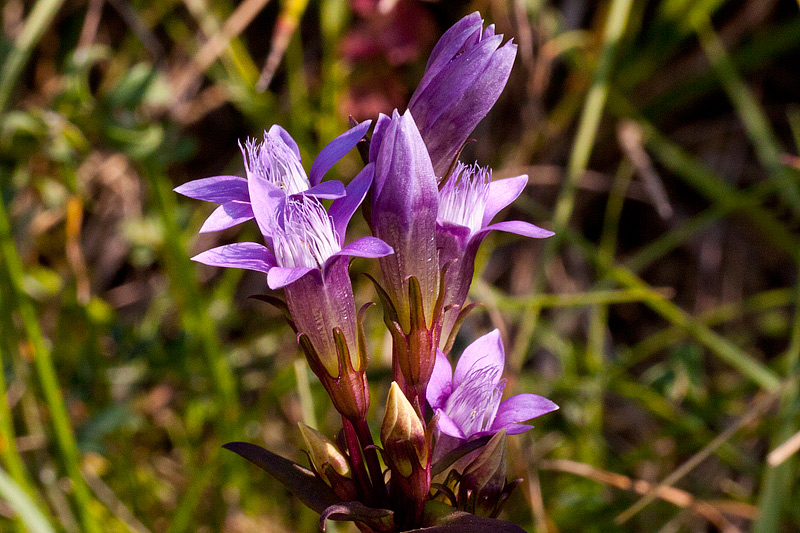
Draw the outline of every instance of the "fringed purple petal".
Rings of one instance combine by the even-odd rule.
[[[334,228],[339,236],[340,244],[344,243],[347,226],[352,216],[363,200],[372,183],[374,175],[374,164],[370,163],[362,169],[348,185],[346,189],[346,195],[334,201],[328,211],[329,215],[333,221]]]
[[[346,246],[331,256],[348,256],[353,257],[376,258],[383,257],[393,253],[393,249],[383,241],[377,238],[369,236],[365,236]]]
[[[531,238],[547,238],[553,236],[554,232],[523,221],[505,221],[489,225],[476,234],[476,237],[494,230],[507,232]]]
[[[451,365],[445,354],[441,350],[437,350],[437,355],[426,393],[426,399],[433,409],[443,409],[452,391],[452,382],[453,374]]]
[[[199,231],[199,233],[207,233],[225,230],[252,219],[254,216],[250,202],[229,201],[220,206],[208,217]]]
[[[282,127],[276,124],[271,127],[268,133],[272,135],[276,135],[279,136],[294,154],[297,158],[297,160],[301,160],[301,156],[299,148],[297,144],[288,132]]]
[[[453,420],[442,410],[439,409],[435,411],[439,418],[438,419],[437,426],[440,431],[445,434],[452,437],[463,440],[467,438]]]
[[[309,174],[309,178],[311,185],[315,185],[319,183],[326,172],[355,146],[363,138],[371,123],[371,120],[367,120],[348,130],[331,141],[319,154],[313,163]]]
[[[502,341],[499,330],[495,329],[472,342],[463,352],[456,365],[453,378],[453,383],[460,384],[466,379],[471,370],[476,369],[490,369],[495,368],[499,370],[496,379],[498,383],[504,367],[505,359],[504,347]]]
[[[339,181],[332,180],[326,181],[313,186],[302,193],[308,196],[313,196],[320,199],[338,199],[344,197],[346,194],[344,185]]]
[[[267,273],[275,267],[276,263],[274,256],[267,248],[259,244],[251,242],[243,242],[225,245],[211,249],[194,256],[192,260],[212,266],[244,269]]]
[[[267,283],[269,288],[275,290],[280,289],[296,281],[310,272],[318,269],[303,267],[298,268],[282,267],[276,267],[271,268],[267,277]]]
[[[494,181],[489,184],[489,192],[487,202],[484,211],[482,223],[483,227],[487,226],[496,215],[503,209],[514,201],[520,195],[527,185],[528,175],[520,175],[520,176]]]
[[[505,428],[511,434],[517,424],[540,416],[558,409],[558,406],[553,402],[541,396],[529,393],[523,393],[510,397],[501,403],[492,425],[493,430],[498,431]]]
[[[250,201],[254,216],[261,232],[265,236],[271,236],[276,222],[276,214],[286,201],[287,196],[284,190],[264,179],[255,178],[247,180],[250,193]]]
[[[200,200],[222,204],[231,201],[250,202],[247,180],[243,177],[223,175],[195,180],[186,183],[175,188],[174,191],[188,197]]]

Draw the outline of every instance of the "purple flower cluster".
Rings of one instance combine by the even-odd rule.
[[[527,175],[494,181],[491,169],[458,161],[464,143],[504,90],[517,50],[474,12],[447,31],[433,50],[422,79],[405,112],[378,116],[370,135],[371,120],[360,123],[332,141],[317,155],[306,174],[297,143],[277,124],[264,133],[263,141],[247,140],[242,147],[245,176],[219,176],[188,182],[175,190],[185,196],[219,204],[199,231],[216,232],[255,219],[264,243],[243,242],[212,248],[193,258],[206,265],[247,269],[266,274],[266,287],[283,295],[264,297],[283,308],[313,371],[322,383],[342,417],[343,429],[335,442],[310,428],[301,427],[314,473],[310,480],[285,473],[285,461],[260,448],[238,442],[228,446],[302,493],[315,492],[310,501],[331,501],[319,510],[323,521],[332,514],[348,516],[371,531],[402,531],[437,522],[428,505],[438,489],[449,495],[454,510],[495,516],[512,487],[505,480],[504,438],[532,428],[523,422],[557,409],[555,403],[535,394],[519,394],[503,400],[505,354],[497,329],[470,343],[452,371],[447,354],[465,314],[477,250],[489,231],[498,230],[533,238],[549,237],[553,233],[523,221],[491,221],[525,190]],[[375,446],[366,420],[371,396],[366,374],[368,358],[362,311],[357,311],[348,269],[350,257],[377,258],[383,282],[375,281],[392,341],[393,382],[381,431],[381,447]],[[364,169],[347,184],[322,179],[330,168],[360,142],[368,143]],[[360,206],[373,234],[348,243],[345,238],[348,222]],[[469,451],[478,456],[462,470],[451,463]],[[492,520],[485,527],[500,527],[500,531],[519,531],[506,523]],[[432,490],[433,472],[451,472]],[[387,486],[378,451],[391,474]]]

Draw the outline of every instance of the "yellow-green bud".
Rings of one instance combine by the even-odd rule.
[[[330,465],[336,473],[344,477],[350,477],[350,469],[348,461],[338,448],[335,443],[316,430],[302,423],[298,422],[298,426],[304,440],[312,463],[315,469],[325,481],[330,482],[325,475],[325,469],[326,465]]]
[[[392,382],[388,397],[385,415],[381,429],[381,440],[387,452],[391,454],[397,449],[396,445],[406,441],[413,445],[419,464],[425,469],[427,462],[427,447],[425,437],[425,429],[421,419],[396,382]],[[406,457],[393,456],[393,462],[404,477],[411,475],[413,467]]]

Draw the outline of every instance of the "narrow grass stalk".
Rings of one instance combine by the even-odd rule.
[[[596,70],[581,114],[577,131],[568,163],[566,181],[556,204],[554,218],[554,230],[557,234],[547,241],[550,255],[554,252],[560,238],[558,232],[566,226],[573,211],[578,182],[586,169],[595,140],[608,95],[614,61],[618,46],[626,27],[633,0],[613,0],[604,31],[602,49]]]
[[[795,317],[790,344],[783,358],[789,385],[782,396],[778,414],[779,426],[772,439],[773,446],[780,444],[793,435],[798,429],[797,424],[800,411],[800,389],[797,378],[800,373],[800,272],[795,294]],[[779,530],[781,519],[785,512],[789,511],[790,505],[789,499],[792,492],[792,475],[795,461],[791,458],[777,466],[766,466],[759,501],[760,514],[753,525],[753,533],[769,533]]]
[[[591,85],[582,110],[576,135],[569,160],[566,179],[555,206],[553,228],[556,234],[545,243],[541,265],[547,265],[560,245],[563,231],[567,226],[574,207],[578,183],[587,166],[595,140],[609,91],[615,58],[619,43],[624,33],[631,10],[633,0],[613,0],[610,9],[604,30],[601,52]],[[532,305],[526,312],[528,320],[524,321],[516,338],[510,359],[513,365],[520,365],[530,345],[541,308]],[[537,291],[543,279],[544,270],[540,269],[532,290]]]
[[[19,35],[7,55],[0,71],[0,114],[4,111],[16,82],[20,79],[20,75],[24,66],[36,45],[57,13],[63,3],[63,0],[39,0],[32,9]]]
[[[101,529],[91,510],[92,498],[80,471],[80,456],[57,377],[51,353],[45,342],[34,305],[23,288],[24,268],[13,238],[10,223],[5,204],[0,200],[0,251],[3,257],[3,264],[15,292],[14,296],[23,326],[34,353],[34,362],[46,404],[49,410],[56,439],[65,471],[73,485],[72,490],[74,501],[78,510],[83,530],[88,533],[99,533]]]
[[[237,392],[233,371],[228,361],[220,348],[213,320],[207,311],[204,299],[200,296],[198,287],[193,275],[194,270],[187,250],[180,238],[181,233],[175,215],[177,208],[173,192],[165,177],[156,169],[144,164],[143,169],[152,187],[157,209],[164,227],[165,247],[164,259],[173,289],[181,308],[182,321],[189,332],[196,337],[200,344],[208,363],[210,376],[214,383],[218,396],[223,408],[223,427],[228,427],[238,416]]]
[[[653,299],[662,299],[666,296],[655,289],[649,288],[645,290],[637,288],[617,290],[595,290],[586,292],[559,294],[540,294],[519,297],[506,295],[486,282],[479,280],[475,280],[472,290],[479,299],[490,294],[499,310],[524,310],[530,307],[548,308],[581,307],[596,305],[610,305],[615,304],[641,302]]]
[[[738,73],[736,67],[713,28],[709,16],[699,17],[695,28],[701,45],[705,53],[743,123],[747,133],[755,148],[756,154],[761,163],[770,174],[770,178],[781,191],[781,197],[787,200],[796,213],[800,213],[800,189],[788,170],[781,162],[782,150],[765,114],[756,99]]]
[[[42,509],[46,509],[41,498],[27,472],[21,455],[18,449],[13,423],[13,416],[8,402],[7,387],[5,376],[5,363],[3,353],[4,347],[0,343],[0,437],[3,441],[0,445],[2,458],[11,479]],[[0,308],[10,308],[10,303],[0,297]]]
[[[16,512],[19,518],[30,533],[55,533],[55,529],[51,525],[45,516],[39,510],[33,500],[31,500],[25,490],[21,487],[2,469],[0,469],[0,498]]]

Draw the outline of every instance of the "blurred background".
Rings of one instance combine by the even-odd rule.
[[[504,217],[527,220],[558,232],[546,242],[497,233],[483,243],[472,298],[487,304],[466,322],[455,351],[494,326],[506,341],[508,393],[530,391],[553,399],[562,409],[537,421],[535,430],[510,440],[510,476],[524,478],[503,514],[531,531],[791,532],[800,530],[799,435],[800,269],[800,13],[795,0],[487,0],[463,1],[367,0],[160,0],[4,0],[0,9],[0,364],[0,527],[1,531],[315,532],[317,518],[264,473],[219,447],[227,441],[247,440],[304,463],[296,422],[302,420],[332,436],[340,424],[278,312],[248,297],[266,291],[263,275],[198,266],[188,257],[220,243],[258,239],[255,224],[201,237],[196,232],[214,206],[180,197],[171,188],[190,180],[220,174],[244,175],[238,142],[278,122],[299,142],[306,167],[321,147],[346,128],[349,114],[360,120],[405,107],[437,39],[455,20],[475,10],[520,46],[515,69],[497,106],[475,131],[462,159],[492,165],[495,178],[528,173],[530,186]],[[389,349],[379,311],[370,311],[373,427],[378,427],[390,378]],[[334,169],[340,179],[348,181],[361,167],[354,152]],[[368,282],[355,277],[358,303],[377,299]],[[375,271],[377,265],[358,259],[352,271]],[[350,236],[367,232],[359,217]]]

